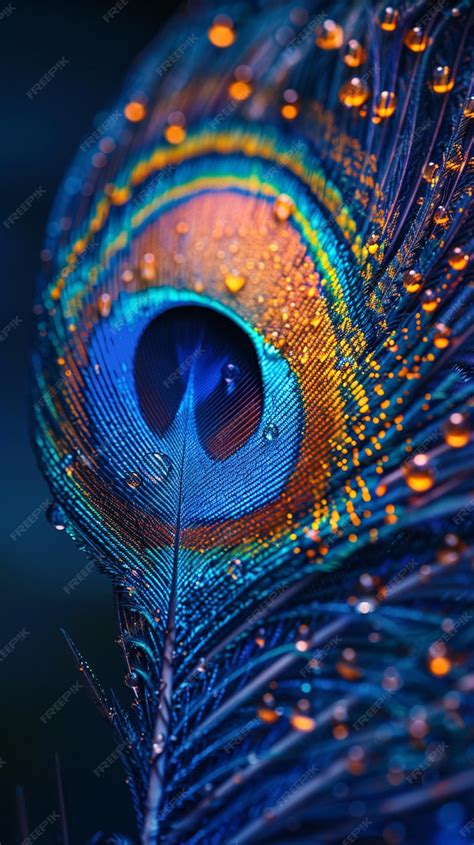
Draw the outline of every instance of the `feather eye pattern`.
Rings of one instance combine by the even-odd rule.
[[[118,736],[141,845],[242,845],[250,843],[457,842],[473,814],[472,517],[472,259],[472,14],[467,4],[412,2],[394,6],[333,0],[329,16],[322,3],[230,3],[221,8],[195,7],[172,22],[133,70],[116,109],[83,147],[59,195],[49,226],[36,302],[37,325],[33,363],[34,443],[55,500],[50,514],[112,579],[132,706],[107,698],[68,632],[67,639],[97,702]]]

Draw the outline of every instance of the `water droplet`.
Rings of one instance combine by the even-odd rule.
[[[405,289],[408,293],[417,293],[422,285],[422,275],[417,270],[411,269],[406,272],[403,278],[403,282]]]
[[[235,385],[240,377],[240,371],[237,365],[230,362],[224,365],[222,369],[222,375],[224,380],[227,385]]]
[[[139,678],[138,673],[134,670],[130,671],[125,677],[125,682],[129,687],[133,688],[137,686]]]
[[[47,511],[47,516],[48,520],[53,527],[57,530],[61,531],[65,529],[68,521],[66,514],[62,507],[56,503],[52,503],[49,507]]]
[[[165,740],[163,734],[158,734],[155,742],[154,742],[152,747],[153,757],[154,758],[162,754],[165,749]]]
[[[437,554],[437,561],[442,565],[451,565],[457,563],[460,559],[461,554],[465,551],[465,545],[457,534],[449,533],[444,536],[442,545]]]
[[[469,423],[467,419],[463,414],[456,412],[451,415],[445,425],[443,431],[445,440],[447,444],[455,448],[461,448],[465,446],[470,442],[471,434]]]
[[[252,91],[252,87],[247,81],[243,80],[236,80],[231,83],[228,88],[228,92],[231,98],[238,101],[242,101],[246,99],[251,95]]]
[[[213,45],[220,48],[227,48],[234,43],[236,36],[232,19],[224,15],[219,15],[214,20],[212,25],[208,31],[208,38]]]
[[[65,455],[61,461],[61,467],[69,477],[72,473],[74,468],[74,455],[70,453]]]
[[[381,28],[386,31],[393,31],[396,29],[399,18],[399,11],[388,5],[383,12],[379,19],[379,24]]]
[[[437,180],[437,173],[439,166],[437,163],[430,161],[424,168],[422,174],[423,178],[430,184],[434,184]]]
[[[142,474],[147,480],[153,484],[158,484],[165,480],[170,474],[172,467],[172,461],[166,454],[157,452],[147,454],[142,462],[141,466]]]
[[[229,273],[224,277],[224,282],[228,290],[233,294],[237,293],[245,286],[246,282],[245,277],[234,274]]]
[[[273,422],[264,427],[263,433],[264,439],[268,441],[272,441],[276,439],[279,435],[279,429]]]
[[[450,67],[446,65],[444,66],[437,66],[433,71],[433,75],[432,88],[435,93],[445,93],[451,90],[454,85],[454,78],[452,75]]]
[[[343,28],[332,20],[326,19],[322,25],[317,28],[316,45],[322,49],[327,50],[334,50],[338,49],[342,46],[344,38],[344,33]]]
[[[428,43],[428,39],[426,34],[421,27],[415,26],[406,33],[404,40],[405,45],[412,51],[416,53],[419,52],[423,52],[426,48]]]
[[[358,108],[364,104],[369,97],[370,92],[369,88],[364,80],[358,77],[353,77],[350,79],[343,83],[339,91],[339,99],[342,104],[349,108]]]
[[[375,602],[371,599],[363,600],[358,602],[356,606],[357,612],[364,615],[372,612],[375,608]]]
[[[280,222],[284,222],[289,219],[289,218],[295,209],[295,204],[291,198],[286,194],[281,194],[275,199],[273,210],[275,218]]]
[[[235,580],[237,580],[239,576],[239,570],[241,566],[241,560],[237,558],[233,558],[230,562],[227,568],[228,574]]]
[[[110,294],[104,293],[99,296],[98,303],[98,311],[100,316],[105,318],[109,316],[112,306],[112,300]]]
[[[87,455],[83,453],[80,449],[76,449],[75,454],[78,461],[79,462],[90,469],[92,469],[93,465],[91,461]],[[96,454],[100,454],[100,449],[96,450]]]
[[[126,482],[129,487],[134,490],[140,486],[141,482],[141,478],[139,473],[132,471],[127,477]]]
[[[387,118],[393,115],[396,109],[397,101],[395,93],[392,91],[382,91],[377,100],[375,107],[375,111],[376,115],[382,118]]]
[[[448,345],[449,347],[451,330],[445,324],[441,323],[437,323],[435,326],[436,331],[434,335],[434,344],[436,348],[441,349],[445,349]]]
[[[447,210],[444,206],[440,205],[436,209],[433,216],[435,223],[441,226],[445,226],[449,221],[449,215]]]
[[[450,254],[448,258],[448,261],[451,267],[456,270],[461,270],[465,268],[469,260],[469,254],[460,247],[455,247]]]
[[[358,41],[354,39],[348,41],[344,58],[344,63],[349,67],[353,68],[358,67],[366,61],[367,55],[366,51]]]
[[[474,117],[474,96],[470,96],[466,102],[465,104],[463,113],[466,118],[471,119]]]
[[[427,312],[431,312],[437,309],[438,303],[438,299],[435,293],[432,289],[427,289],[422,293],[421,300],[421,305],[423,309]]]

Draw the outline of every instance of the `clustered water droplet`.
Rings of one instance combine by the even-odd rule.
[[[235,385],[240,377],[240,371],[237,365],[229,362],[223,366],[222,371],[222,375],[224,380],[227,385]]]
[[[272,423],[266,425],[263,431],[263,435],[264,439],[270,442],[276,439],[279,435],[279,430],[276,424]]]
[[[132,688],[136,687],[138,684],[139,677],[137,672],[135,670],[131,670],[125,677],[125,681],[128,686]]]
[[[152,746],[153,757],[156,757],[160,755],[164,752],[166,743],[165,744],[165,739],[163,734],[159,733],[157,736],[155,741]]]
[[[141,482],[141,478],[138,472],[132,471],[127,477],[126,482],[129,487],[134,490],[140,486]]]

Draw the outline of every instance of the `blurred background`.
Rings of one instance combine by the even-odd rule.
[[[55,789],[54,755],[57,750],[61,757],[73,845],[80,845],[97,831],[134,834],[131,807],[120,762],[116,761],[98,778],[93,772],[115,749],[114,737],[83,689],[76,690],[80,678],[59,628],[66,627],[107,691],[112,686],[127,698],[123,682],[124,668],[118,648],[110,582],[95,571],[87,572],[77,587],[64,589],[75,576],[84,571],[87,561],[66,535],[50,527],[44,514],[50,494],[36,466],[30,443],[28,420],[28,362],[31,338],[33,291],[46,224],[57,190],[81,142],[100,124],[100,112],[109,114],[129,68],[177,4],[160,0],[160,4],[121,0],[119,12],[107,21],[104,17],[113,5],[112,0],[15,1],[0,3],[1,109],[1,138],[0,249],[2,273],[0,336],[2,502],[0,595],[0,845],[16,845],[22,838],[16,824],[15,793],[17,784],[24,786],[30,832],[58,807]],[[63,56],[67,61],[50,83],[31,100],[26,93]],[[2,223],[34,193],[30,208],[11,226]],[[41,836],[41,843],[57,842],[57,824]],[[68,699],[51,718],[42,716],[60,699]],[[14,532],[26,519],[30,525],[20,536]]]

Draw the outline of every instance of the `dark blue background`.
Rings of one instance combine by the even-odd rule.
[[[92,772],[115,747],[114,736],[81,689],[46,725],[41,722],[41,715],[80,678],[58,628],[65,626],[88,659],[105,688],[123,688],[124,669],[117,644],[110,582],[94,571],[68,596],[62,588],[86,565],[86,559],[65,535],[50,528],[43,514],[15,543],[9,535],[48,498],[48,490],[37,468],[29,441],[27,400],[33,290],[47,219],[55,194],[80,142],[92,131],[95,115],[113,105],[129,66],[154,35],[174,4],[130,1],[109,24],[102,19],[114,1],[96,2],[28,2],[13,0],[14,12],[0,20],[1,193],[0,198],[1,314],[0,329],[18,317],[22,321],[0,345],[2,505],[0,587],[0,650],[24,627],[30,634],[0,662],[0,844],[9,845],[20,841],[15,819],[15,785],[24,784],[31,831],[57,807],[54,780],[54,751],[61,753],[73,845],[82,843],[97,830],[133,833],[132,811],[120,764],[116,762],[98,779]],[[8,230],[1,223],[40,185],[47,192]],[[27,91],[64,55],[69,62],[37,96],[28,100]],[[57,842],[55,824],[40,842]]]

